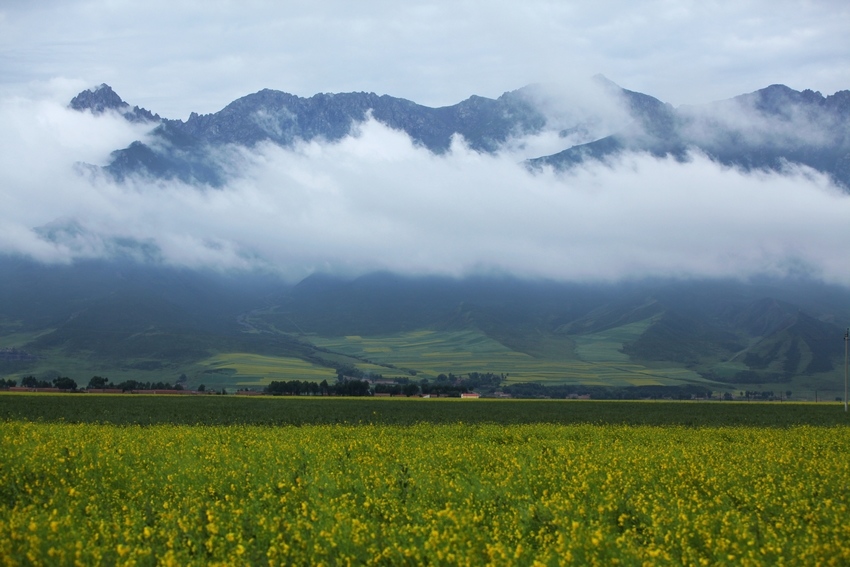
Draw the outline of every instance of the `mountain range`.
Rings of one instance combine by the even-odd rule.
[[[151,381],[185,379],[190,384],[227,388],[258,387],[270,380],[332,378],[338,373],[368,373],[407,379],[433,379],[442,374],[493,372],[513,381],[606,386],[699,384],[718,391],[781,389],[811,397],[815,391],[839,392],[843,374],[843,330],[850,317],[850,290],[799,277],[753,281],[659,279],[600,284],[579,284],[498,276],[457,279],[375,273],[349,278],[317,273],[293,285],[266,274],[225,274],[164,266],[142,250],[142,261],[126,257],[49,266],[15,256],[0,256],[0,377],[70,375],[84,385],[92,375]],[[174,121],[125,102],[107,85],[81,92],[69,103],[73,110],[96,113],[112,112],[151,128],[146,138],[114,151],[103,172],[119,181],[134,177],[177,180],[205,188],[220,188],[240,172],[237,164],[222,158],[233,148],[250,151],[262,143],[287,147],[314,140],[339,141],[368,119],[406,133],[415,144],[436,154],[448,153],[460,138],[473,151],[492,154],[525,137],[550,133],[565,146],[556,153],[526,159],[529,171],[566,170],[588,160],[612,161],[627,151],[686,160],[696,151],[721,164],[749,171],[806,168],[826,175],[837,185],[850,190],[850,90],[827,96],[777,85],[714,104],[675,108],[647,95],[625,90],[600,77],[594,83],[609,103],[608,111],[557,106],[545,86],[529,86],[492,99],[474,96],[451,107],[430,108],[402,99],[368,93],[320,94],[306,98],[268,89],[244,97],[215,113]],[[75,227],[62,225],[37,229],[48,240]]]
[[[216,149],[229,146],[251,148],[263,142],[286,147],[316,139],[336,141],[352,133],[352,128],[369,117],[395,130],[403,131],[416,143],[435,153],[446,152],[457,134],[476,152],[497,152],[508,140],[555,130],[563,140],[563,151],[528,159],[527,166],[534,169],[550,166],[560,171],[588,160],[606,160],[628,151],[687,160],[689,152],[699,152],[720,163],[749,171],[755,169],[781,171],[792,166],[804,166],[825,174],[846,189],[850,188],[850,91],[841,91],[826,97],[810,90],[796,91],[780,84],[719,102],[675,108],[651,96],[623,89],[599,75],[594,80],[600,96],[606,98],[617,112],[553,105],[547,87],[536,85],[505,93],[496,99],[473,96],[452,106],[429,108],[404,99],[370,93],[318,94],[308,98],[268,89],[242,97],[216,113],[204,115],[192,113],[186,121],[168,119],[123,101],[107,84],[80,93],[70,103],[72,109],[97,113],[116,111],[132,122],[150,122],[153,130],[148,139],[114,151],[106,170],[118,179],[137,174],[220,187],[233,172],[230,164],[222,162]]]
[[[148,381],[173,380],[184,374],[191,384],[230,388],[261,385],[272,379],[333,378],[337,372],[354,369],[391,378],[433,379],[439,374],[485,372],[508,375],[511,381],[615,386],[699,384],[715,391],[764,390],[795,391],[800,397],[840,391],[843,363],[842,324],[850,319],[850,289],[808,281],[664,281],[595,285],[484,277],[473,278],[409,277],[380,273],[349,279],[317,274],[290,286],[271,276],[225,275],[111,260],[81,262],[68,266],[47,266],[24,260],[3,259],[0,274],[0,347],[0,375],[12,377],[69,375],[84,384],[93,375]]]

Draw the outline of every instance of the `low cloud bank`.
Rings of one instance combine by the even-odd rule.
[[[106,164],[109,151],[144,137],[144,131],[114,116],[75,113],[55,103],[8,99],[0,102],[0,253],[28,256],[43,262],[70,262],[81,258],[129,256],[145,261],[198,268],[274,271],[293,281],[318,271],[355,275],[381,269],[406,274],[464,275],[494,273],[572,281],[606,281],[647,277],[741,277],[804,274],[833,283],[850,284],[850,264],[846,260],[850,197],[810,170],[790,169],[783,173],[746,173],[719,166],[698,153],[685,163],[631,153],[613,163],[586,165],[563,174],[548,171],[532,174],[521,165],[520,144],[494,157],[470,151],[458,138],[446,155],[436,156],[414,145],[407,136],[369,120],[338,143],[306,143],[289,150],[268,144],[250,152],[232,147],[222,157],[241,161],[243,174],[221,190],[203,189],[179,183],[136,179],[118,183],[78,163]]]

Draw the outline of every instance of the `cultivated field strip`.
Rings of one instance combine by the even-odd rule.
[[[629,362],[628,357],[616,350],[623,345],[616,337],[590,336],[581,339],[576,348],[577,356],[565,346],[563,352],[539,358],[515,351],[475,331],[419,331],[397,335],[372,337],[350,336],[332,338],[310,337],[313,343],[324,348],[403,369],[415,369],[425,376],[433,377],[441,373],[461,375],[471,372],[490,372],[507,375],[507,383],[535,381],[553,383],[579,383],[589,385],[623,386],[640,385],[663,385],[687,382],[704,382],[696,373],[678,368],[650,369],[645,366]],[[382,374],[391,375],[393,371],[385,369]]]
[[[0,421],[0,565],[12,566],[40,564],[73,565],[426,565],[643,565],[846,565],[850,560],[847,479],[850,474],[850,428],[795,426],[789,428],[526,424],[522,425],[310,425],[295,427],[153,425],[148,427]]]
[[[199,363],[207,368],[207,374],[225,371],[231,372],[236,376],[235,381],[239,386],[257,386],[267,384],[274,380],[282,381],[295,380],[309,380],[318,382],[335,379],[336,375],[333,369],[315,364],[294,357],[280,357],[236,352],[238,353],[222,353]],[[216,383],[213,377],[208,383]]]

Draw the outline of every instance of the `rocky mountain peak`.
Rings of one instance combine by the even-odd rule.
[[[151,122],[160,121],[160,117],[143,108],[137,106],[131,107],[108,85],[103,83],[98,86],[81,92],[71,100],[69,107],[80,112],[88,110],[97,115],[112,110],[119,112],[128,120],[132,122]]]
[[[109,85],[104,83],[96,87],[81,92],[71,100],[70,105],[71,108],[79,111],[90,110],[95,114],[100,114],[110,109],[119,110],[130,107]]]
[[[164,143],[148,145],[139,142],[115,153],[107,170],[120,179],[128,175],[143,174],[217,186],[223,185],[229,165],[220,163],[213,148],[232,144],[249,148],[266,141],[288,148],[300,140],[338,141],[351,133],[352,126],[370,117],[394,130],[404,131],[417,144],[437,154],[449,151],[453,137],[460,134],[472,150],[488,153],[497,152],[509,139],[538,134],[556,126],[547,103],[539,103],[533,85],[492,99],[474,95],[454,105],[432,109],[404,99],[370,93],[322,93],[306,98],[267,88],[234,101],[218,112],[204,115],[192,113],[187,121],[162,119],[139,106],[131,108],[106,84],[83,92],[71,101],[71,108],[98,114],[111,110],[134,122],[160,122],[152,134]],[[850,92],[843,91],[829,97],[811,90],[798,91],[778,84],[728,100],[697,107],[677,109],[649,95],[624,89],[599,74],[593,79],[624,106],[626,117],[617,117],[618,123],[594,134],[595,138],[525,162],[532,171],[548,165],[559,171],[589,160],[603,160],[624,152],[648,152],[657,157],[669,156],[683,160],[695,149],[715,161],[749,171],[755,169],[780,171],[792,162],[828,174],[839,186],[850,187],[850,156],[846,134],[850,118]],[[585,122],[574,122],[561,133],[581,128]]]

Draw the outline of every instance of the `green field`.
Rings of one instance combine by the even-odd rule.
[[[850,320],[848,289],[800,281],[636,281],[610,285],[546,282],[507,277],[419,278],[375,273],[351,279],[317,272],[295,285],[259,274],[213,274],[131,263],[80,263],[59,268],[0,258],[0,379],[19,382],[26,376],[48,381],[67,376],[84,388],[94,376],[106,377],[115,384],[127,381],[176,383],[232,393],[241,388],[259,389],[272,381],[312,381],[368,375],[434,382],[439,374],[491,373],[508,378],[499,382],[519,395],[619,395],[623,390],[675,397],[681,392],[709,391],[743,397],[750,390],[797,400],[832,400],[844,394],[842,322]],[[495,384],[489,378],[475,387],[487,395]],[[536,385],[515,387],[527,381],[560,389],[545,391]]]
[[[260,388],[272,381],[306,380],[319,382],[334,379],[338,369],[353,366],[364,372],[394,378],[434,379],[440,374],[494,373],[506,376],[505,385],[534,381],[548,385],[571,384],[608,387],[702,385],[713,391],[741,392],[747,390],[792,392],[795,399],[826,400],[842,395],[843,387],[836,372],[793,376],[780,383],[736,384],[712,382],[680,364],[657,361],[634,362],[622,351],[624,345],[640,337],[650,323],[649,319],[593,333],[562,335],[555,333],[526,336],[518,343],[510,337],[502,337],[502,343],[476,329],[454,330],[427,329],[377,336],[359,335],[324,337],[314,334],[293,335],[265,326],[260,333],[257,320],[249,319],[254,328],[247,343],[238,335],[214,341],[205,349],[183,335],[157,340],[158,345],[167,344],[176,355],[170,358],[130,356],[111,355],[107,357],[91,352],[52,348],[38,351],[35,361],[2,363],[3,376],[18,380],[30,374],[49,380],[57,376],[70,376],[83,388],[94,375],[106,376],[116,384],[126,380],[175,382],[182,374],[188,377],[187,387],[195,388],[202,384],[209,389],[233,391],[242,388]],[[1,337],[0,348],[20,348],[48,331],[34,333],[13,333]],[[715,364],[718,375],[730,376],[747,368],[741,361]]]
[[[55,329],[46,329],[42,331],[36,332],[21,333],[11,332],[9,328],[4,328],[0,325],[0,348],[18,348],[23,347],[27,343],[53,331]]]
[[[189,425],[284,425],[367,424],[410,425],[421,423],[441,424],[462,423],[493,423],[507,425],[535,423],[570,424],[680,426],[700,427],[721,426],[787,427],[804,425],[835,426],[850,424],[850,419],[840,403],[746,402],[608,401],[461,399],[308,397],[263,397],[118,394],[37,394],[0,392],[0,420],[54,421],[68,423],[108,423],[118,425],[184,424]]]
[[[639,323],[627,328],[618,328],[610,332],[584,335],[557,344],[550,341],[547,345],[548,355],[539,357],[515,351],[477,331],[440,331],[426,330],[387,336],[350,336],[333,338],[307,337],[310,341],[321,347],[384,365],[391,365],[399,369],[412,369],[423,376],[432,378],[441,373],[463,375],[472,372],[489,372],[508,375],[507,383],[530,382],[600,385],[616,387],[638,385],[666,385],[687,382],[707,382],[694,372],[674,367],[654,369],[630,362],[627,356],[620,351],[623,341],[640,334]]]
[[[63,395],[6,393],[0,401],[0,565],[166,565],[553,565],[846,565],[850,560],[847,527],[850,423],[840,404],[688,402],[615,402],[305,398],[241,398],[237,396]]]
[[[290,380],[311,381],[333,380],[337,376],[333,369],[304,361],[298,358],[269,356],[247,353],[224,353],[199,362],[200,366],[207,367],[201,380],[208,386],[232,386],[234,382],[238,386],[264,386],[273,381],[286,381]]]
[[[127,358],[119,360],[99,356],[89,353],[69,353],[59,349],[52,349],[38,352],[39,358],[33,362],[17,366],[7,363],[5,376],[19,381],[22,377],[32,375],[49,380],[58,376],[68,376],[74,379],[80,387],[85,387],[91,377],[96,375],[109,377],[116,384],[126,380],[175,382],[181,374],[189,374],[198,370],[193,362],[172,362],[149,358]]]

